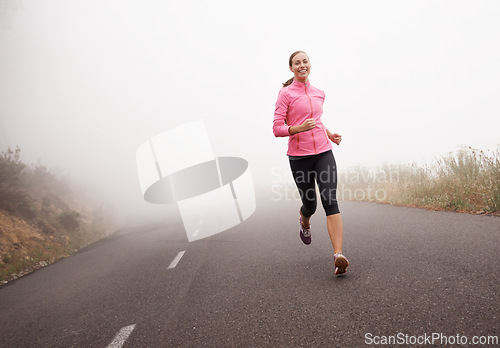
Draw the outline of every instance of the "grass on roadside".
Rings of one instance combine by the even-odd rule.
[[[467,212],[498,213],[500,209],[500,145],[496,150],[486,152],[468,147],[463,147],[455,153],[451,153],[436,160],[431,165],[419,166],[415,164],[409,165],[390,165],[386,164],[377,168],[356,167],[340,175],[339,180],[338,197],[341,199],[385,202],[397,205],[406,205],[434,209]]]

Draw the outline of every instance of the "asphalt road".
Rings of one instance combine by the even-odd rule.
[[[188,243],[180,219],[171,208],[168,226],[132,226],[67,258],[8,284],[0,288],[0,347],[108,347],[239,347],[359,347],[369,343],[383,343],[383,337],[394,336],[398,343],[415,343],[417,339],[435,338],[434,345],[444,343],[443,339],[471,339],[475,336],[499,336],[500,218],[416,209],[369,203],[339,202],[345,224],[344,253],[352,262],[345,277],[334,278],[333,254],[321,205],[312,219],[312,245],[306,246],[300,241],[297,223],[298,201],[260,201],[253,216],[238,226],[207,239]],[[168,267],[181,251],[185,251],[174,269]]]

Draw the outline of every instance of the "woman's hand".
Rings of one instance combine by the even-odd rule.
[[[312,118],[308,119],[306,119],[302,124],[297,126],[293,126],[289,127],[289,134],[292,135],[302,132],[304,132],[312,129],[315,128],[315,120]]]
[[[340,134],[336,133],[329,133],[328,135],[331,141],[338,145],[340,145],[341,139],[342,141],[342,136]]]
[[[301,127],[300,130],[302,132],[304,132],[312,129],[315,128],[315,120],[312,118],[308,119],[307,119],[299,126]]]

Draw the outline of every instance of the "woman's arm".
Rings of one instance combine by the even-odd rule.
[[[274,116],[273,128],[273,132],[276,137],[283,137],[310,130],[315,127],[315,122],[313,118],[308,119],[304,121],[301,125],[291,126],[285,124],[286,119],[288,111],[289,100],[289,96],[287,92],[282,88],[279,93],[276,105]]]
[[[286,90],[281,89],[278,95],[278,98],[276,102],[274,117],[273,126],[273,132],[276,137],[284,137],[290,135],[289,130],[291,127],[285,124],[287,114],[288,110],[289,100],[289,95],[284,91]]]
[[[285,123],[288,111],[289,100],[289,96],[287,92],[282,88],[279,93],[276,105],[274,116],[273,128],[273,132],[276,137],[281,137],[293,135],[297,133],[304,132],[315,128],[315,121],[313,118],[307,119],[300,125],[292,126],[286,125]]]
[[[296,126],[292,126],[288,128],[289,133],[290,135],[294,135],[294,134],[310,130],[314,128],[315,128],[315,120],[312,118],[308,119],[307,119],[300,125]]]
[[[341,139],[342,141],[342,136],[340,134],[336,133],[332,133],[327,129],[326,128],[326,132],[329,139],[333,142],[338,145],[340,145]]]

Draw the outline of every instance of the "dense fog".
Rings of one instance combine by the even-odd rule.
[[[273,183],[291,180],[286,152],[287,138],[274,138],[272,131],[274,106],[281,83],[292,76],[288,68],[288,56],[297,49],[307,51],[312,63],[310,82],[326,92],[323,121],[328,128],[343,135],[342,146],[333,148],[340,171],[358,164],[370,166],[385,163],[424,163],[463,145],[492,150],[499,142],[500,78],[500,3],[495,1],[356,1],[276,1],[272,2],[196,1],[30,1],[2,0],[0,10],[0,151],[20,146],[24,162],[39,162],[61,173],[91,192],[99,199],[129,217],[160,212],[165,208],[144,202],[138,180],[136,153],[139,147],[157,134],[195,120],[203,120],[215,156],[233,156],[247,159],[258,197],[269,197]]]

